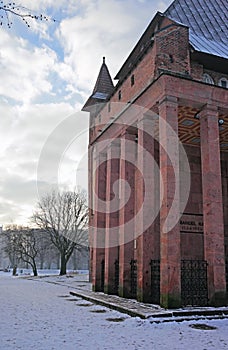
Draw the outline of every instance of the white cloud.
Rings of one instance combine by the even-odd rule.
[[[1,146],[0,151],[0,223],[9,222],[22,223],[31,212],[37,198],[36,188],[37,170],[42,149],[48,145],[47,156],[43,162],[47,174],[52,175],[50,169],[56,167],[56,159],[62,155],[58,170],[60,180],[65,185],[75,180],[75,172],[78,167],[77,177],[81,175],[82,181],[86,180],[84,151],[86,147],[77,137],[78,132],[87,126],[87,114],[76,114],[74,122],[70,131],[64,121],[66,117],[77,111],[88,97],[93,87],[104,55],[112,76],[116,74],[156,11],[164,9],[172,0],[155,2],[144,0],[133,1],[129,0],[41,0],[37,1],[21,0],[23,5],[41,13],[47,13],[54,16],[64,17],[57,31],[53,33],[54,26],[47,24],[34,23],[28,33],[28,38],[24,34],[20,37],[20,31],[13,35],[11,31],[0,29],[0,64],[1,74],[0,95],[0,114],[1,118],[0,131]],[[38,179],[41,190],[46,192],[52,179],[47,177],[43,179]],[[34,39],[34,33],[40,35]],[[51,140],[49,144],[44,142]],[[45,39],[50,39],[50,43]]]
[[[0,137],[3,145],[0,152],[0,195],[2,203],[14,202],[18,210],[18,216],[25,205],[30,205],[31,209],[38,199],[37,194],[37,169],[41,152],[47,139],[50,138],[60,123],[64,124],[64,120],[75,111],[71,105],[66,103],[60,103],[58,104],[34,105],[30,105],[18,107],[0,106],[0,114],[4,116],[0,131]],[[53,149],[51,155],[55,156],[56,152],[64,153],[64,149],[61,149],[61,136],[67,138],[67,131],[62,127],[63,134],[58,138],[53,140]],[[17,221],[18,217],[15,215],[15,211],[2,212],[4,220],[8,217],[7,222],[13,218]],[[55,161],[54,157],[48,157],[46,165],[47,172],[50,172]],[[80,128],[81,120],[76,120],[75,125]],[[44,189],[47,190],[47,184]]]
[[[113,77],[117,72],[135,44],[139,36],[158,9],[158,4],[147,0],[144,5],[128,0],[124,1],[110,0],[92,0],[88,1],[80,1],[83,6],[80,14],[62,21],[57,36],[62,43],[65,54],[65,59],[64,61],[67,66],[72,68],[75,73],[74,78],[78,89],[90,91],[95,83],[98,72],[102,61],[102,57],[106,55],[106,60],[111,73]],[[159,1],[159,10],[165,9],[165,1]]]
[[[1,78],[3,82],[0,86],[0,94],[24,103],[27,103],[43,93],[50,93],[52,89],[52,85],[48,78],[51,70],[56,61],[56,56],[55,52],[46,46],[40,47],[30,47],[26,41],[20,38],[10,36],[7,32],[1,30],[0,43],[1,48],[0,51],[0,56]]]

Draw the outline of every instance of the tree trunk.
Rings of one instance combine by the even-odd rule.
[[[17,265],[14,265],[12,275],[15,276],[17,275]]]
[[[33,272],[34,276],[38,276],[38,273],[36,265],[33,265],[32,269],[33,267]]]
[[[35,259],[33,257],[32,259],[32,263],[29,264],[31,265],[33,272],[34,276],[38,276],[38,273]]]
[[[66,275],[66,272],[67,262],[66,258],[64,254],[61,254],[61,262],[60,271],[60,275]]]

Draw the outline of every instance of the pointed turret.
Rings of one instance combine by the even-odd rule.
[[[113,91],[114,87],[109,71],[105,62],[105,57],[103,57],[103,62],[95,85],[93,91],[92,95],[90,96],[85,104],[82,109],[84,111],[90,111],[90,107],[94,106],[96,104],[105,102]]]

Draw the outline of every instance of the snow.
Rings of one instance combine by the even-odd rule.
[[[38,275],[40,276],[59,275],[60,270],[58,269],[38,269]],[[33,272],[32,269],[20,268],[18,268],[17,271],[17,275],[20,276],[25,276],[29,275],[33,276]],[[70,270],[67,272],[70,276],[71,272],[73,274],[88,274],[88,270]],[[5,271],[0,270],[0,277],[3,276],[11,276],[12,274],[13,269],[11,268],[6,270],[8,270],[8,272],[3,272]]]
[[[150,319],[145,320],[135,317],[131,317],[116,311],[92,303],[73,296],[69,294],[73,284],[78,284],[82,286],[87,284],[87,276],[82,274],[70,278],[55,276],[38,278],[24,277],[13,277],[7,273],[0,273],[0,350],[15,350],[19,349],[28,350],[76,350],[80,349],[107,350],[117,349],[122,350],[152,350],[188,350],[192,349],[203,350],[210,350],[215,349],[224,350],[228,348],[228,319],[214,320],[191,321],[162,323],[158,324],[150,323]],[[213,330],[192,329],[189,325],[202,323],[217,328]]]

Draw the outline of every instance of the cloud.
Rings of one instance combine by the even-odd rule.
[[[18,216],[12,215],[16,211],[2,212],[3,218],[10,217],[18,221],[21,210],[27,205],[26,213],[29,207],[31,212],[37,199],[37,170],[41,152],[47,140],[52,137],[52,148],[49,152],[46,160],[45,167],[49,174],[55,163],[55,155],[59,152],[60,156],[66,150],[61,147],[61,139],[66,137],[66,142],[72,141],[67,139],[68,135],[68,131],[64,126],[64,120],[73,113],[72,117],[75,121],[75,134],[88,123],[84,115],[83,120],[75,116],[73,107],[70,104],[64,103],[57,104],[35,105],[17,106],[0,106],[0,113],[3,117],[3,123],[1,123],[0,136],[3,146],[0,150],[0,195],[2,203],[14,203],[18,209]],[[59,126],[61,132],[58,138],[54,138],[55,130]],[[81,150],[75,150],[74,157],[80,157]],[[49,190],[52,185],[52,180],[48,177],[44,180],[49,180]],[[65,168],[73,166],[71,161]],[[46,183],[46,187],[42,186],[47,192],[48,186]]]
[[[58,24],[33,22],[30,30],[16,22],[11,31],[4,28],[0,28],[0,63],[1,75],[0,96],[0,114],[1,118],[0,131],[1,146],[0,151],[0,224],[7,222],[23,223],[31,215],[34,205],[37,200],[36,183],[43,194],[55,183],[50,170],[56,168],[56,159],[61,161],[57,168],[61,187],[75,182],[76,175],[86,187],[86,160],[85,153],[88,133],[84,132],[84,142],[79,138],[80,130],[88,128],[88,115],[84,113],[76,113],[69,131],[66,120],[79,110],[90,94],[96,80],[102,61],[102,57],[105,56],[111,75],[115,75],[157,10],[164,10],[172,0],[155,2],[147,0],[77,0],[41,0],[37,1],[23,0],[22,5],[40,13],[45,13],[62,21]],[[43,160],[43,166],[46,171],[43,178],[37,178],[37,168],[39,164],[41,152],[48,145],[46,156]]]
[[[106,60],[112,76],[114,76],[117,72],[135,44],[140,35],[154,15],[158,8],[158,4],[150,1],[145,1],[145,5],[129,0],[124,1],[110,0],[92,0],[88,1],[81,1],[82,6],[79,14],[63,20],[57,33],[58,38],[62,44],[65,55],[64,63],[75,71],[74,80],[75,84],[79,90],[91,91],[95,82],[102,61],[102,57],[106,55]],[[165,8],[165,1],[159,1],[159,8],[160,10]]]
[[[22,219],[22,209],[19,205],[14,202],[16,201],[11,202],[1,198],[0,196],[0,222],[3,223],[5,224],[3,225],[11,224],[15,222],[15,218],[19,219],[19,217],[21,217],[23,222],[24,222],[24,216]]]
[[[49,49],[47,46],[39,47],[29,47],[29,44],[24,39],[12,37],[7,33],[1,29],[0,42],[0,56],[1,78],[4,83],[0,85],[0,94],[22,103],[28,103],[40,95],[46,93],[51,93],[53,85],[48,78],[56,61],[56,55],[54,51]]]
[[[58,103],[60,104],[31,105],[1,108],[3,106],[0,106],[0,111],[3,115],[4,122],[0,130],[0,136],[3,141],[4,146],[0,153],[0,169],[5,168],[13,172],[18,170],[17,167],[20,166],[20,172],[22,171],[24,176],[31,178],[35,176],[36,168],[40,153],[45,142],[56,127],[75,111],[72,106],[66,103]],[[11,117],[7,122],[7,116],[5,112],[6,110]],[[26,166],[21,167],[21,163],[28,164],[28,172]],[[58,140],[56,140],[56,149],[58,145]],[[30,169],[34,167],[33,173]],[[80,125],[80,119],[77,124]]]

